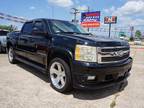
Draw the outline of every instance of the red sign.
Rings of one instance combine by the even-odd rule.
[[[117,22],[117,16],[108,16],[104,18],[104,23],[107,24],[116,24]]]
[[[81,14],[81,24],[83,27],[90,28],[100,27],[100,11],[95,11],[97,12],[85,12]]]

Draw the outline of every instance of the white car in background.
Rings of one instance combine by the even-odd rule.
[[[134,42],[135,45],[142,45],[142,41],[139,39],[135,39]]]
[[[6,52],[6,45],[7,47],[6,43],[8,42],[6,42],[7,38],[6,40],[8,31],[6,30],[1,30],[0,28],[0,54],[2,52]]]

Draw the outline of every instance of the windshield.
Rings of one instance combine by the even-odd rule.
[[[50,27],[53,33],[73,33],[84,34],[88,34],[88,32],[78,24],[76,24],[71,22],[65,21],[54,20],[50,21]]]

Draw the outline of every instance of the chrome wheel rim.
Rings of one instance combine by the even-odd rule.
[[[65,86],[66,82],[66,77],[65,70],[62,64],[58,62],[55,62],[51,65],[50,70],[50,76],[52,83],[54,86],[55,87],[58,89],[61,89]]]
[[[9,50],[9,55],[8,53],[9,59],[12,63],[13,57],[13,49],[11,47]]]

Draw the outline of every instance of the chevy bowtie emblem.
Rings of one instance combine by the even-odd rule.
[[[116,51],[118,52],[113,52],[112,56],[117,56],[122,57],[124,55],[123,51]]]

